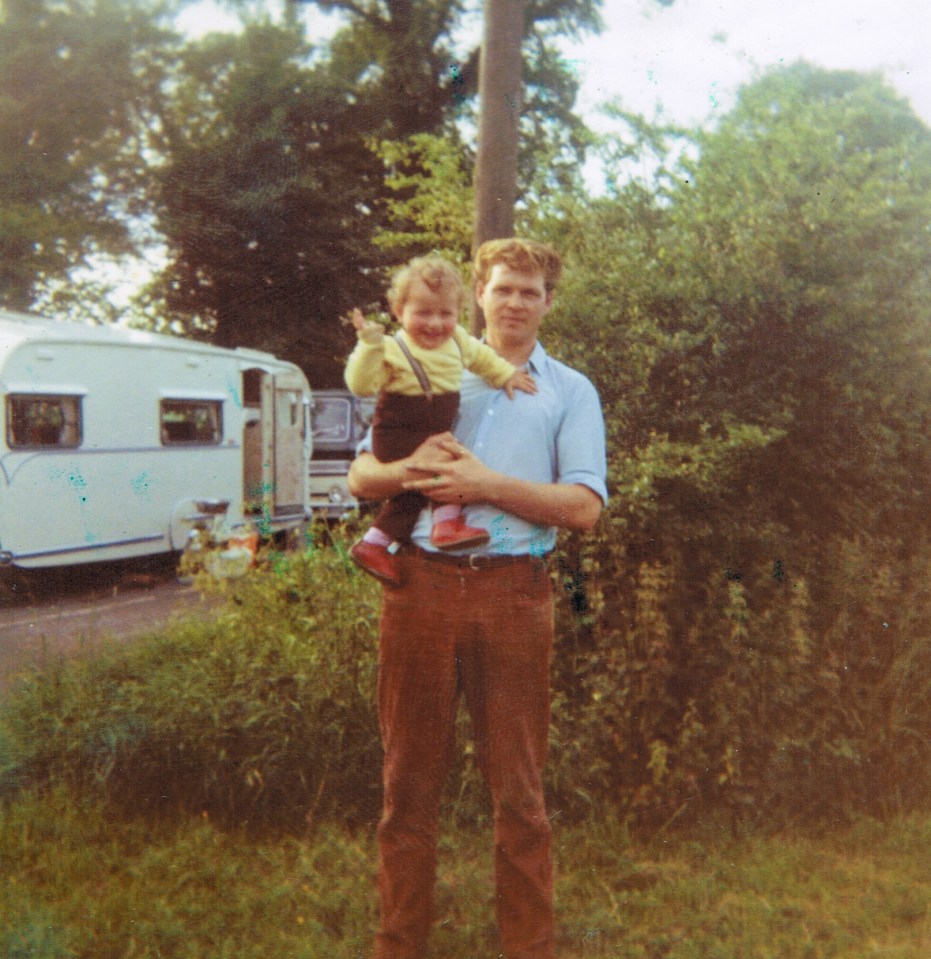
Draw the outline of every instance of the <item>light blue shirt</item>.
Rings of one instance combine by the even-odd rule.
[[[459,416],[453,431],[458,439],[492,470],[515,478],[544,483],[581,484],[593,490],[603,501],[607,501],[605,431],[600,402],[594,386],[584,375],[549,357],[538,342],[527,365],[539,389],[535,395],[517,391],[512,401],[503,390],[488,386],[481,378],[466,371],[463,376]],[[469,525],[487,529],[491,537],[488,545],[468,553],[545,555],[554,548],[558,529],[531,523],[489,505],[478,503],[464,508],[464,519]],[[411,540],[425,550],[433,549],[430,543],[431,513],[427,508],[421,513]],[[371,449],[367,440],[361,448]]]

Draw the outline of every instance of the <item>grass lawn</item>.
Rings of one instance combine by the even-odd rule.
[[[0,955],[5,959],[357,959],[367,957],[375,918],[373,834],[322,825],[307,839],[254,840],[224,832],[205,817],[161,822],[108,814],[100,806],[62,790],[47,796],[19,797],[0,806]],[[931,953],[931,819],[911,818],[884,823],[867,821],[816,835],[754,836],[738,840],[712,829],[668,834],[647,843],[632,842],[619,825],[555,827],[561,958],[792,959],[799,957],[926,959]],[[498,955],[493,918],[488,833],[451,829],[442,843],[437,922],[430,959],[495,959]]]

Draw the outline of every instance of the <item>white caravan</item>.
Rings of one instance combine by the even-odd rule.
[[[266,536],[301,526],[309,516],[308,467],[313,444],[309,427],[310,389],[301,369],[261,351],[221,348],[179,338],[135,330],[56,321],[0,310],[0,564],[29,569],[128,558],[183,550],[193,529],[222,522],[228,529],[253,524]]]

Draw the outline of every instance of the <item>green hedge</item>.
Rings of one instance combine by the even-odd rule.
[[[710,572],[700,601],[685,567],[635,561],[611,536],[610,516],[594,538],[565,540],[553,569],[559,592],[552,745],[548,779],[552,811],[571,820],[598,810],[656,826],[680,817],[717,815],[778,824],[927,806],[929,792],[929,602],[927,569],[913,564],[910,575],[894,578],[855,542],[840,552],[833,580],[816,601],[801,578]],[[378,586],[347,562],[345,542],[338,537],[299,554],[274,554],[248,577],[216,588],[225,594],[213,620],[176,623],[165,632],[24,678],[0,710],[0,784],[4,793],[58,782],[99,793],[125,809],[146,812],[181,808],[225,821],[303,830],[320,819],[369,823],[379,812],[381,752],[375,710]],[[448,807],[462,821],[487,816],[487,796],[476,769],[466,716],[461,717],[463,746],[449,784]]]
[[[377,809],[381,754],[373,701],[378,603],[377,588],[348,563],[343,548],[312,548],[302,555],[273,555],[262,569],[225,587],[228,596],[211,622],[185,621],[160,634],[108,651],[91,661],[77,661],[25,679],[3,707],[0,734],[3,788],[55,781],[104,790],[109,798],[131,809],[179,806],[239,822],[297,824],[318,816],[371,817]]]

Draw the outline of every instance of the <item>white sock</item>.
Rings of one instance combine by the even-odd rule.
[[[376,527],[372,526],[368,530],[363,537],[363,541],[373,544],[382,548],[387,548],[393,541],[391,536]]]
[[[433,507],[433,524],[445,521],[457,519],[461,513],[461,507],[455,504],[444,504]]]

